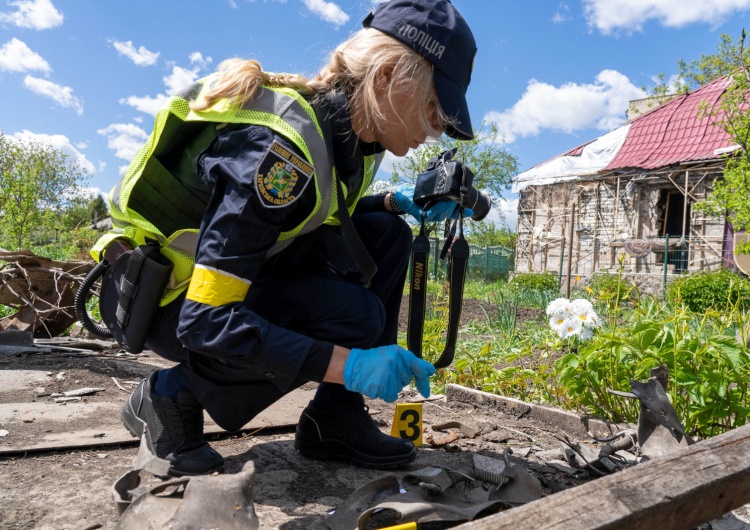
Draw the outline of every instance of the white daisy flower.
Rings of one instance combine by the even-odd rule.
[[[559,336],[564,339],[573,336],[579,335],[582,331],[583,327],[579,319],[573,318],[567,318],[563,323],[560,328],[558,332]]]
[[[561,315],[554,315],[549,320],[549,324],[552,331],[559,334],[563,324],[565,323],[566,318]]]
[[[576,316],[581,322],[584,327],[595,328],[599,326],[599,319],[597,314],[592,310],[586,312],[577,314]]]
[[[579,298],[574,300],[570,303],[570,312],[576,314],[581,314],[593,311],[593,306],[588,300]]]
[[[570,309],[570,301],[566,298],[558,298],[550,302],[546,310],[547,315],[564,314],[568,313]]]

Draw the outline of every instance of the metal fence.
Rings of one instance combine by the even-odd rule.
[[[688,240],[682,238],[666,236],[657,238],[640,239],[614,245],[597,260],[595,270],[581,271],[579,259],[586,258],[577,253],[569,272],[567,254],[563,249],[556,267],[562,289],[569,283],[573,284],[601,273],[617,274],[622,263],[624,275],[655,284],[645,290],[657,292],[662,291],[674,276],[688,273],[725,267],[738,271],[732,250],[732,241],[719,237]],[[470,253],[467,278],[478,281],[491,282],[508,278],[515,270],[516,251],[500,246],[482,246],[469,244]],[[444,280],[447,272],[448,260],[439,258],[445,241],[433,236],[430,240],[429,272],[431,279]],[[750,270],[750,255],[746,255],[747,268],[742,270]],[[625,258],[624,263],[620,261],[621,256]]]
[[[676,236],[667,236],[628,240],[611,244],[594,256],[589,253],[575,252],[572,262],[567,258],[566,246],[562,246],[562,259],[558,262],[559,268],[560,285],[568,292],[572,285],[581,282],[586,283],[596,276],[603,274],[617,274],[621,272],[638,285],[642,292],[656,294],[663,293],[670,282],[680,275],[717,269],[723,267],[745,274],[750,270],[750,255],[734,256],[734,239],[740,240],[737,235],[733,237],[720,236],[684,238]],[[738,266],[746,262],[746,266]]]
[[[514,268],[515,256],[514,250],[499,246],[481,246],[469,244],[470,254],[468,262],[467,279],[489,282],[507,278],[509,274]],[[447,259],[440,260],[440,255],[443,249],[444,241],[437,238],[430,238],[430,253],[428,265],[432,279],[442,280],[446,278],[448,264]]]
[[[694,262],[697,258],[695,244],[691,246],[690,241],[686,239],[667,235],[666,237],[639,239],[626,241],[620,246],[615,248],[615,256],[625,254],[631,258],[637,260],[636,265],[641,265],[641,269],[646,264],[651,265],[651,269],[655,270],[662,269],[664,273],[677,274],[685,273],[689,269],[704,268],[696,262],[691,265],[691,257]],[[714,247],[714,251],[708,261],[715,261],[720,258],[720,250],[722,242],[718,241]]]

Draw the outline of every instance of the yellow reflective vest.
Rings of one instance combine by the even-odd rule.
[[[195,161],[228,124],[241,124],[266,126],[298,148],[315,171],[314,184],[317,196],[315,206],[307,218],[291,230],[282,233],[268,256],[277,253],[298,236],[310,232],[322,224],[339,225],[335,172],[322,130],[313,108],[299,93],[289,88],[263,87],[250,102],[240,105],[225,99],[200,112],[191,111],[190,104],[211,87],[220,74],[213,74],[171,98],[166,106],[157,114],[153,131],[130,164],[124,176],[111,191],[108,196],[113,229],[98,240],[90,252],[94,259],[100,261],[107,246],[115,239],[124,239],[132,246],[144,245],[147,239],[159,240],[162,254],[174,262],[174,269],[166,290],[162,296],[161,305],[165,305],[179,296],[187,287],[193,274],[195,249],[201,219],[212,190],[197,175]],[[367,156],[365,160],[365,177],[359,188],[349,195],[346,202],[350,213],[371,183],[381,156]]]

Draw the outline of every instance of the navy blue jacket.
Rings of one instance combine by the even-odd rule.
[[[265,126],[237,126],[220,135],[197,160],[198,173],[212,186],[213,192],[201,224],[195,259],[196,263],[227,272],[252,282],[262,273],[270,249],[274,246],[280,233],[296,226],[310,214],[316,198],[314,186],[309,185],[297,199],[285,206],[272,208],[265,207],[253,183],[262,159],[272,142],[276,141],[288,149],[297,152],[291,144]],[[320,381],[329,363],[333,347],[332,343],[314,339],[277,326],[262,318],[243,301],[215,307],[185,299],[180,312],[178,338],[190,350],[217,358],[236,359],[239,355],[258,364],[261,370],[273,375],[272,381],[283,393],[296,378]],[[350,189],[356,189],[364,177],[364,156],[384,150],[379,144],[368,144],[358,141],[352,130],[344,95],[331,96],[323,103],[325,115],[331,124],[334,165],[342,183]],[[357,207],[357,211],[385,211],[381,198],[363,197]]]

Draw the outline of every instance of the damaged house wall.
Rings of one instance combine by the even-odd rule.
[[[719,268],[722,264],[725,222],[724,216],[708,216],[691,208],[694,203],[705,198],[714,179],[721,174],[724,164],[707,164],[703,167],[664,171],[641,172],[619,175],[596,176],[588,180],[565,181],[541,186],[528,186],[520,192],[516,268],[517,272],[540,272],[549,271],[561,274],[563,287],[567,288],[567,273],[570,268],[571,283],[585,283],[598,273],[618,274],[622,259],[623,274],[634,281],[644,293],[661,294],[666,270],[667,283],[677,274]],[[628,245],[637,246],[646,255],[636,257]],[[665,248],[669,241],[668,263],[665,268]]]
[[[550,159],[516,176],[512,189],[520,194],[516,270],[520,272],[552,271],[561,274],[566,290],[577,277],[584,281],[599,273],[618,273],[621,264],[624,275],[633,279],[643,292],[660,294],[671,277],[687,272],[715,269],[724,264],[734,268],[733,233],[724,216],[711,217],[695,210],[694,205],[706,197],[714,180],[722,174],[728,157],[739,148],[729,134],[705,116],[699,109],[719,106],[727,89],[733,81],[731,77],[721,77],[690,93],[681,93],[635,117],[612,131]]]

